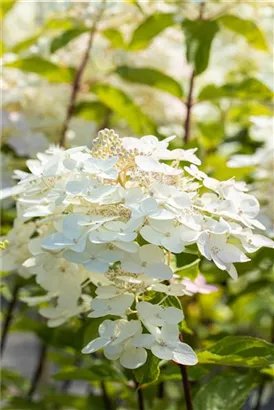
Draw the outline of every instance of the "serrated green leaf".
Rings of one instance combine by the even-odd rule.
[[[122,34],[119,30],[112,28],[108,28],[110,29],[103,30],[101,33],[110,43],[114,48],[126,49],[127,48],[127,44],[125,42],[124,38]]]
[[[70,42],[89,30],[88,28],[84,27],[81,27],[77,28],[73,28],[66,31],[62,33],[53,39],[50,46],[50,52],[53,53],[60,49],[64,47]]]
[[[133,371],[135,377],[140,386],[146,385],[155,382],[158,378],[160,374],[160,370],[159,365],[160,360],[149,351],[148,352],[147,360],[145,364],[139,368]]]
[[[250,99],[256,99],[260,101],[265,100],[269,100],[273,97],[273,93],[271,89],[265,84],[259,80],[255,78],[249,78],[237,83],[229,83],[219,87],[211,84],[203,88],[200,92],[198,97],[199,101],[211,100],[223,98]]]
[[[211,46],[213,40],[215,36],[219,29],[219,27],[216,21],[208,21],[204,20],[194,21],[186,19],[182,21],[182,28],[184,32],[185,36],[186,46],[186,51],[187,61],[194,65],[195,74],[198,75],[202,73],[207,67],[209,62]]]
[[[108,109],[105,105],[98,101],[82,101],[84,102],[79,102],[76,106],[74,111],[74,115],[85,119],[89,121],[93,121],[98,123],[102,122],[106,114]]]
[[[245,403],[250,393],[258,384],[260,379],[252,373],[250,374],[225,373],[212,378],[208,381],[210,382],[204,383],[196,395],[193,403],[195,410],[240,410]]]
[[[252,20],[244,19],[234,15],[227,14],[222,16],[218,18],[218,22],[222,24],[228,29],[235,32],[240,35],[244,37],[251,46],[256,49],[263,51],[268,51],[268,45],[264,34],[256,24]]]
[[[174,25],[175,23],[174,19],[174,15],[170,13],[155,13],[147,18],[146,20],[141,23],[133,33],[130,44],[129,45],[129,49],[134,51],[141,50],[149,46],[150,42],[160,33],[168,27]]]
[[[182,88],[178,82],[171,77],[155,69],[147,68],[138,68],[125,66],[121,66],[116,69],[116,73],[120,76],[125,80],[130,82],[148,85],[152,87],[169,93],[179,98],[182,98],[183,94]]]
[[[230,366],[257,367],[264,367],[274,363],[274,346],[271,344],[263,340],[247,336],[228,336],[217,342],[217,343],[198,353],[199,364],[217,364]]]
[[[67,83],[72,81],[75,73],[75,69],[71,67],[62,67],[55,64],[47,60],[43,59],[39,57],[27,57],[29,58],[20,59],[13,62],[5,64],[5,67],[14,68],[21,70],[25,72],[29,72],[34,73],[46,78],[52,82],[60,82]]]
[[[109,108],[115,113],[122,118],[126,120],[128,124],[136,133],[140,135],[148,133],[154,134],[156,131],[155,125],[149,117],[144,114],[141,110],[128,95],[121,90],[113,86],[105,84],[100,84],[93,86],[91,90],[103,104]]]
[[[125,378],[121,372],[109,363],[105,362],[103,363],[93,364],[91,368],[87,369],[88,368],[77,368],[73,367],[59,372],[54,375],[55,380],[80,380],[92,382],[97,381],[125,382]]]

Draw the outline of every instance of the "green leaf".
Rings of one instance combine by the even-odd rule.
[[[160,360],[156,357],[149,351],[148,352],[147,360],[145,364],[139,368],[133,371],[135,377],[140,386],[150,384],[154,382],[159,378],[160,372],[159,364]]]
[[[91,91],[95,94],[100,101],[118,115],[126,120],[129,126],[138,134],[155,133],[156,129],[155,125],[150,118],[146,116],[136,104],[132,101],[130,97],[121,90],[113,86],[104,84],[99,84],[92,87]]]
[[[5,0],[1,2],[1,21],[5,16],[13,7],[16,4],[17,0]]]
[[[15,61],[11,63],[5,64],[5,67],[16,68],[25,72],[31,72],[42,76],[46,78],[52,82],[64,82],[62,83],[72,82],[75,72],[74,68],[70,67],[62,67],[55,64],[47,60],[43,59],[39,57],[27,57],[29,58],[20,59]]]
[[[183,92],[181,85],[175,80],[171,77],[155,69],[147,68],[137,68],[125,66],[121,66],[116,69],[116,73],[120,75],[123,79],[130,82],[144,84],[167,92],[179,98],[182,98]]]
[[[98,123],[102,122],[108,110],[106,106],[100,102],[96,101],[84,101],[78,103],[75,108],[74,115],[80,117],[89,121],[93,121]]]
[[[196,75],[201,74],[207,67],[209,62],[211,45],[214,38],[219,29],[218,24],[214,21],[206,21],[204,20],[194,21],[186,19],[182,22],[182,28],[184,32],[185,36],[186,44],[186,51],[187,61],[193,64]]]
[[[97,381],[125,382],[125,379],[121,372],[109,363],[105,362],[103,363],[93,364],[90,369],[82,368],[77,368],[73,367],[59,372],[54,375],[55,380],[80,380],[92,382]]]
[[[68,43],[78,37],[89,30],[85,27],[81,27],[79,28],[73,28],[66,31],[62,33],[53,39],[50,46],[50,52],[53,53],[60,49],[61,48],[65,47]]]
[[[122,34],[119,30],[112,28],[108,28],[110,29],[103,30],[101,34],[107,39],[114,48],[126,49],[127,48],[127,44],[125,42],[124,38]]]
[[[2,410],[47,410],[48,408],[44,402],[40,401],[33,402],[32,399],[21,397],[12,397],[4,407],[2,407]]]
[[[176,270],[176,275],[178,275],[182,278],[187,277],[193,280],[194,279],[197,277],[200,272],[199,267],[200,263],[200,259],[196,259],[195,261],[187,265],[185,265]]]
[[[42,33],[42,30],[36,34],[30,37],[29,37],[24,40],[17,43],[11,48],[11,51],[14,53],[18,53],[26,49],[35,44],[40,37]]]
[[[182,377],[181,372],[179,366],[174,363],[176,362],[170,362],[166,365],[162,366],[161,371],[161,373],[159,377],[158,382],[172,380],[181,380]],[[196,381],[201,379],[206,376],[209,372],[209,370],[205,368],[206,367],[199,365],[195,365],[197,366],[189,366],[188,369],[188,378],[192,381]]]
[[[274,346],[271,344],[263,340],[246,336],[228,336],[217,342],[217,343],[198,353],[199,363],[203,364],[207,363],[231,366],[256,367],[264,367],[274,363]]]
[[[241,18],[237,16],[227,14],[229,15],[224,15],[218,18],[218,22],[222,24],[228,29],[233,31],[240,35],[242,35],[253,48],[263,51],[268,51],[268,45],[264,33],[260,29],[253,21]]]
[[[198,391],[194,399],[194,403],[193,403],[195,410],[240,410],[245,403],[250,393],[259,383],[259,378],[252,373],[247,374],[225,373],[211,378],[209,382],[203,383],[202,387]]]
[[[160,33],[168,27],[174,25],[175,23],[174,19],[174,15],[170,13],[155,13],[142,22],[133,33],[130,44],[129,45],[129,49],[134,51],[141,50],[149,46],[150,42]]]
[[[219,87],[212,84],[207,86],[201,90],[198,97],[199,101],[211,100],[224,98],[247,99],[247,100],[254,99],[261,101],[264,100],[269,100],[273,97],[273,93],[271,89],[265,84],[259,80],[255,78],[249,78],[237,83],[229,83]]]

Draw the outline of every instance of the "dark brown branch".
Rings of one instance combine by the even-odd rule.
[[[263,382],[259,387],[258,391],[258,395],[257,402],[255,405],[254,409],[252,410],[261,410],[262,400],[262,395],[264,390],[264,386],[265,386]]]
[[[64,147],[66,143],[66,135],[69,125],[71,119],[73,115],[75,108],[77,96],[80,89],[81,82],[83,75],[85,69],[88,62],[93,42],[99,21],[100,21],[104,11],[106,2],[107,1],[103,0],[102,5],[96,17],[95,17],[93,25],[90,31],[86,50],[84,54],[81,62],[76,72],[75,77],[73,82],[69,105],[68,106],[66,117],[62,130],[60,139],[59,144]]]
[[[193,406],[192,402],[191,391],[189,382],[188,377],[187,371],[187,367],[183,365],[179,364],[180,369],[181,373],[183,386],[185,398],[186,408],[188,410],[193,410]]]
[[[9,332],[10,326],[12,322],[14,310],[16,306],[17,300],[18,295],[20,287],[18,283],[17,284],[15,279],[15,284],[12,291],[12,297],[10,301],[9,302],[7,310],[5,319],[3,323],[1,335],[1,346],[0,344],[1,356],[3,354],[6,343],[7,337]]]
[[[194,83],[195,75],[195,71],[193,68],[190,79],[190,83],[188,95],[186,105],[186,109],[187,109],[185,121],[184,126],[185,133],[184,136],[184,142],[185,144],[189,141],[190,135],[191,118],[191,114],[193,103],[193,97]]]
[[[27,394],[27,398],[32,398],[34,394],[35,393],[44,371],[46,360],[48,347],[44,344],[40,345],[40,350],[37,365],[33,375],[30,388]]]
[[[136,387],[138,403],[138,410],[145,410],[144,402],[143,393],[138,383],[136,383]]]
[[[105,410],[112,410],[112,404],[107,392],[105,383],[103,382],[101,382],[101,387],[103,400],[104,402]]]

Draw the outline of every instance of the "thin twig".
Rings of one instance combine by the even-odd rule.
[[[138,403],[138,410],[145,410],[144,402],[143,393],[138,383],[136,383],[136,387]]]
[[[101,387],[103,400],[104,402],[105,410],[112,410],[112,404],[107,392],[105,383],[103,382],[101,382]]]
[[[76,72],[74,80],[72,86],[72,90],[68,107],[65,121],[62,130],[60,139],[59,144],[64,147],[66,143],[66,135],[69,125],[69,123],[73,115],[75,108],[77,95],[80,89],[80,86],[83,74],[89,59],[90,54],[94,38],[97,28],[99,22],[103,14],[105,8],[106,0],[103,0],[102,4],[98,13],[94,20],[94,22],[90,32],[86,49],[81,62]]]
[[[184,390],[185,399],[186,407],[187,410],[193,410],[193,406],[192,402],[191,391],[189,382],[188,377],[187,370],[186,366],[179,364],[180,369],[181,373],[183,386]]]
[[[186,116],[184,124],[184,128],[185,132],[184,137],[184,143],[187,144],[190,138],[191,122],[191,118],[193,103],[193,94],[194,88],[195,74],[195,70],[193,67],[190,77],[189,89],[186,104]],[[199,15],[198,19],[203,21],[203,17],[205,8],[205,2],[200,3]]]
[[[6,342],[11,324],[12,322],[14,310],[16,306],[17,300],[18,295],[20,287],[16,280],[15,278],[15,282],[12,293],[12,297],[8,304],[6,316],[2,326],[0,350],[1,350],[1,357],[3,353],[5,348]]]
[[[185,145],[189,140],[190,136],[191,114],[193,103],[193,96],[194,84],[195,74],[195,70],[193,69],[191,73],[189,90],[186,105],[186,109],[187,109],[185,121],[184,126],[185,133],[184,136],[184,141]]]
[[[27,394],[27,398],[32,398],[42,377],[45,366],[47,353],[48,347],[43,343],[40,348],[40,350],[37,365],[33,375],[30,388]]]

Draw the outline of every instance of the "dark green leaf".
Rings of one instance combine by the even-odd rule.
[[[263,340],[246,336],[228,336],[217,342],[217,343],[198,353],[199,363],[203,364],[208,363],[232,366],[255,367],[264,367],[274,363],[274,346],[271,344]]]
[[[130,127],[138,134],[155,133],[156,131],[154,123],[146,116],[136,104],[132,101],[130,97],[121,90],[113,86],[104,84],[99,84],[92,87],[91,91],[96,94],[97,98],[110,109],[121,117],[125,119]]]
[[[268,51],[268,45],[265,37],[263,33],[257,25],[253,21],[241,18],[237,16],[233,15],[224,15],[218,18],[218,22],[222,24],[227,28],[237,33],[237,34],[242,35],[253,48],[264,51]]]
[[[13,397],[3,408],[2,406],[2,410],[46,410],[48,409],[45,403],[41,401],[34,402],[30,399],[21,397]]]
[[[127,44],[126,44],[122,34],[119,30],[112,28],[110,28],[103,31],[102,30],[102,35],[107,39],[108,39],[113,48],[127,49]]]
[[[108,110],[105,105],[100,102],[96,101],[85,101],[77,104],[75,108],[74,115],[85,119],[89,121],[93,121],[98,123],[102,122]]]
[[[242,407],[245,403],[250,393],[258,383],[259,381],[258,377],[252,373],[250,374],[225,373],[212,378],[209,382],[203,384],[194,399],[194,406],[195,410],[237,410],[242,409]]]
[[[171,77],[155,69],[147,68],[137,68],[125,66],[121,66],[116,69],[116,73],[120,75],[124,79],[131,82],[143,84],[148,85],[153,87],[167,92],[179,98],[183,97],[183,92],[182,88],[178,82]]]
[[[31,72],[42,76],[46,78],[52,82],[61,82],[66,83],[72,81],[75,73],[74,69],[70,67],[62,67],[55,64],[47,60],[43,59],[39,57],[27,57],[29,58],[20,59],[15,61],[11,63],[5,64],[6,67],[15,68],[27,72]]]
[[[219,29],[218,24],[214,21],[206,21],[204,20],[194,21],[186,19],[182,23],[182,27],[185,34],[186,46],[186,51],[187,61],[193,64],[196,75],[201,74],[207,67],[209,62],[211,45],[214,38]]]
[[[147,360],[145,364],[139,368],[133,371],[136,380],[141,386],[155,382],[158,378],[160,374],[159,364],[160,360],[156,357],[149,351],[148,350],[148,355]]]
[[[51,43],[50,48],[51,53],[53,53],[60,49],[60,48],[64,47],[71,41],[88,31],[88,28],[84,27],[79,27],[81,28],[73,28],[66,31],[54,38]]]
[[[129,45],[130,50],[135,50],[133,51],[140,50],[146,48],[155,37],[164,30],[168,27],[174,25],[175,23],[174,19],[174,15],[170,13],[164,14],[166,13],[155,13],[147,18],[146,20],[142,22],[139,26],[134,32],[132,36],[131,41]]]
[[[237,83],[229,83],[219,87],[212,84],[207,86],[201,90],[198,99],[201,101],[218,99],[223,98],[250,99],[265,100],[269,100],[273,97],[273,93],[268,86],[259,80],[255,78],[249,78]]]
[[[74,367],[61,371],[54,375],[54,378],[58,380],[72,380],[95,381],[104,381],[121,382],[125,381],[124,377],[121,372],[109,363],[106,362],[98,364],[93,364],[90,369],[82,368],[76,368]]]

